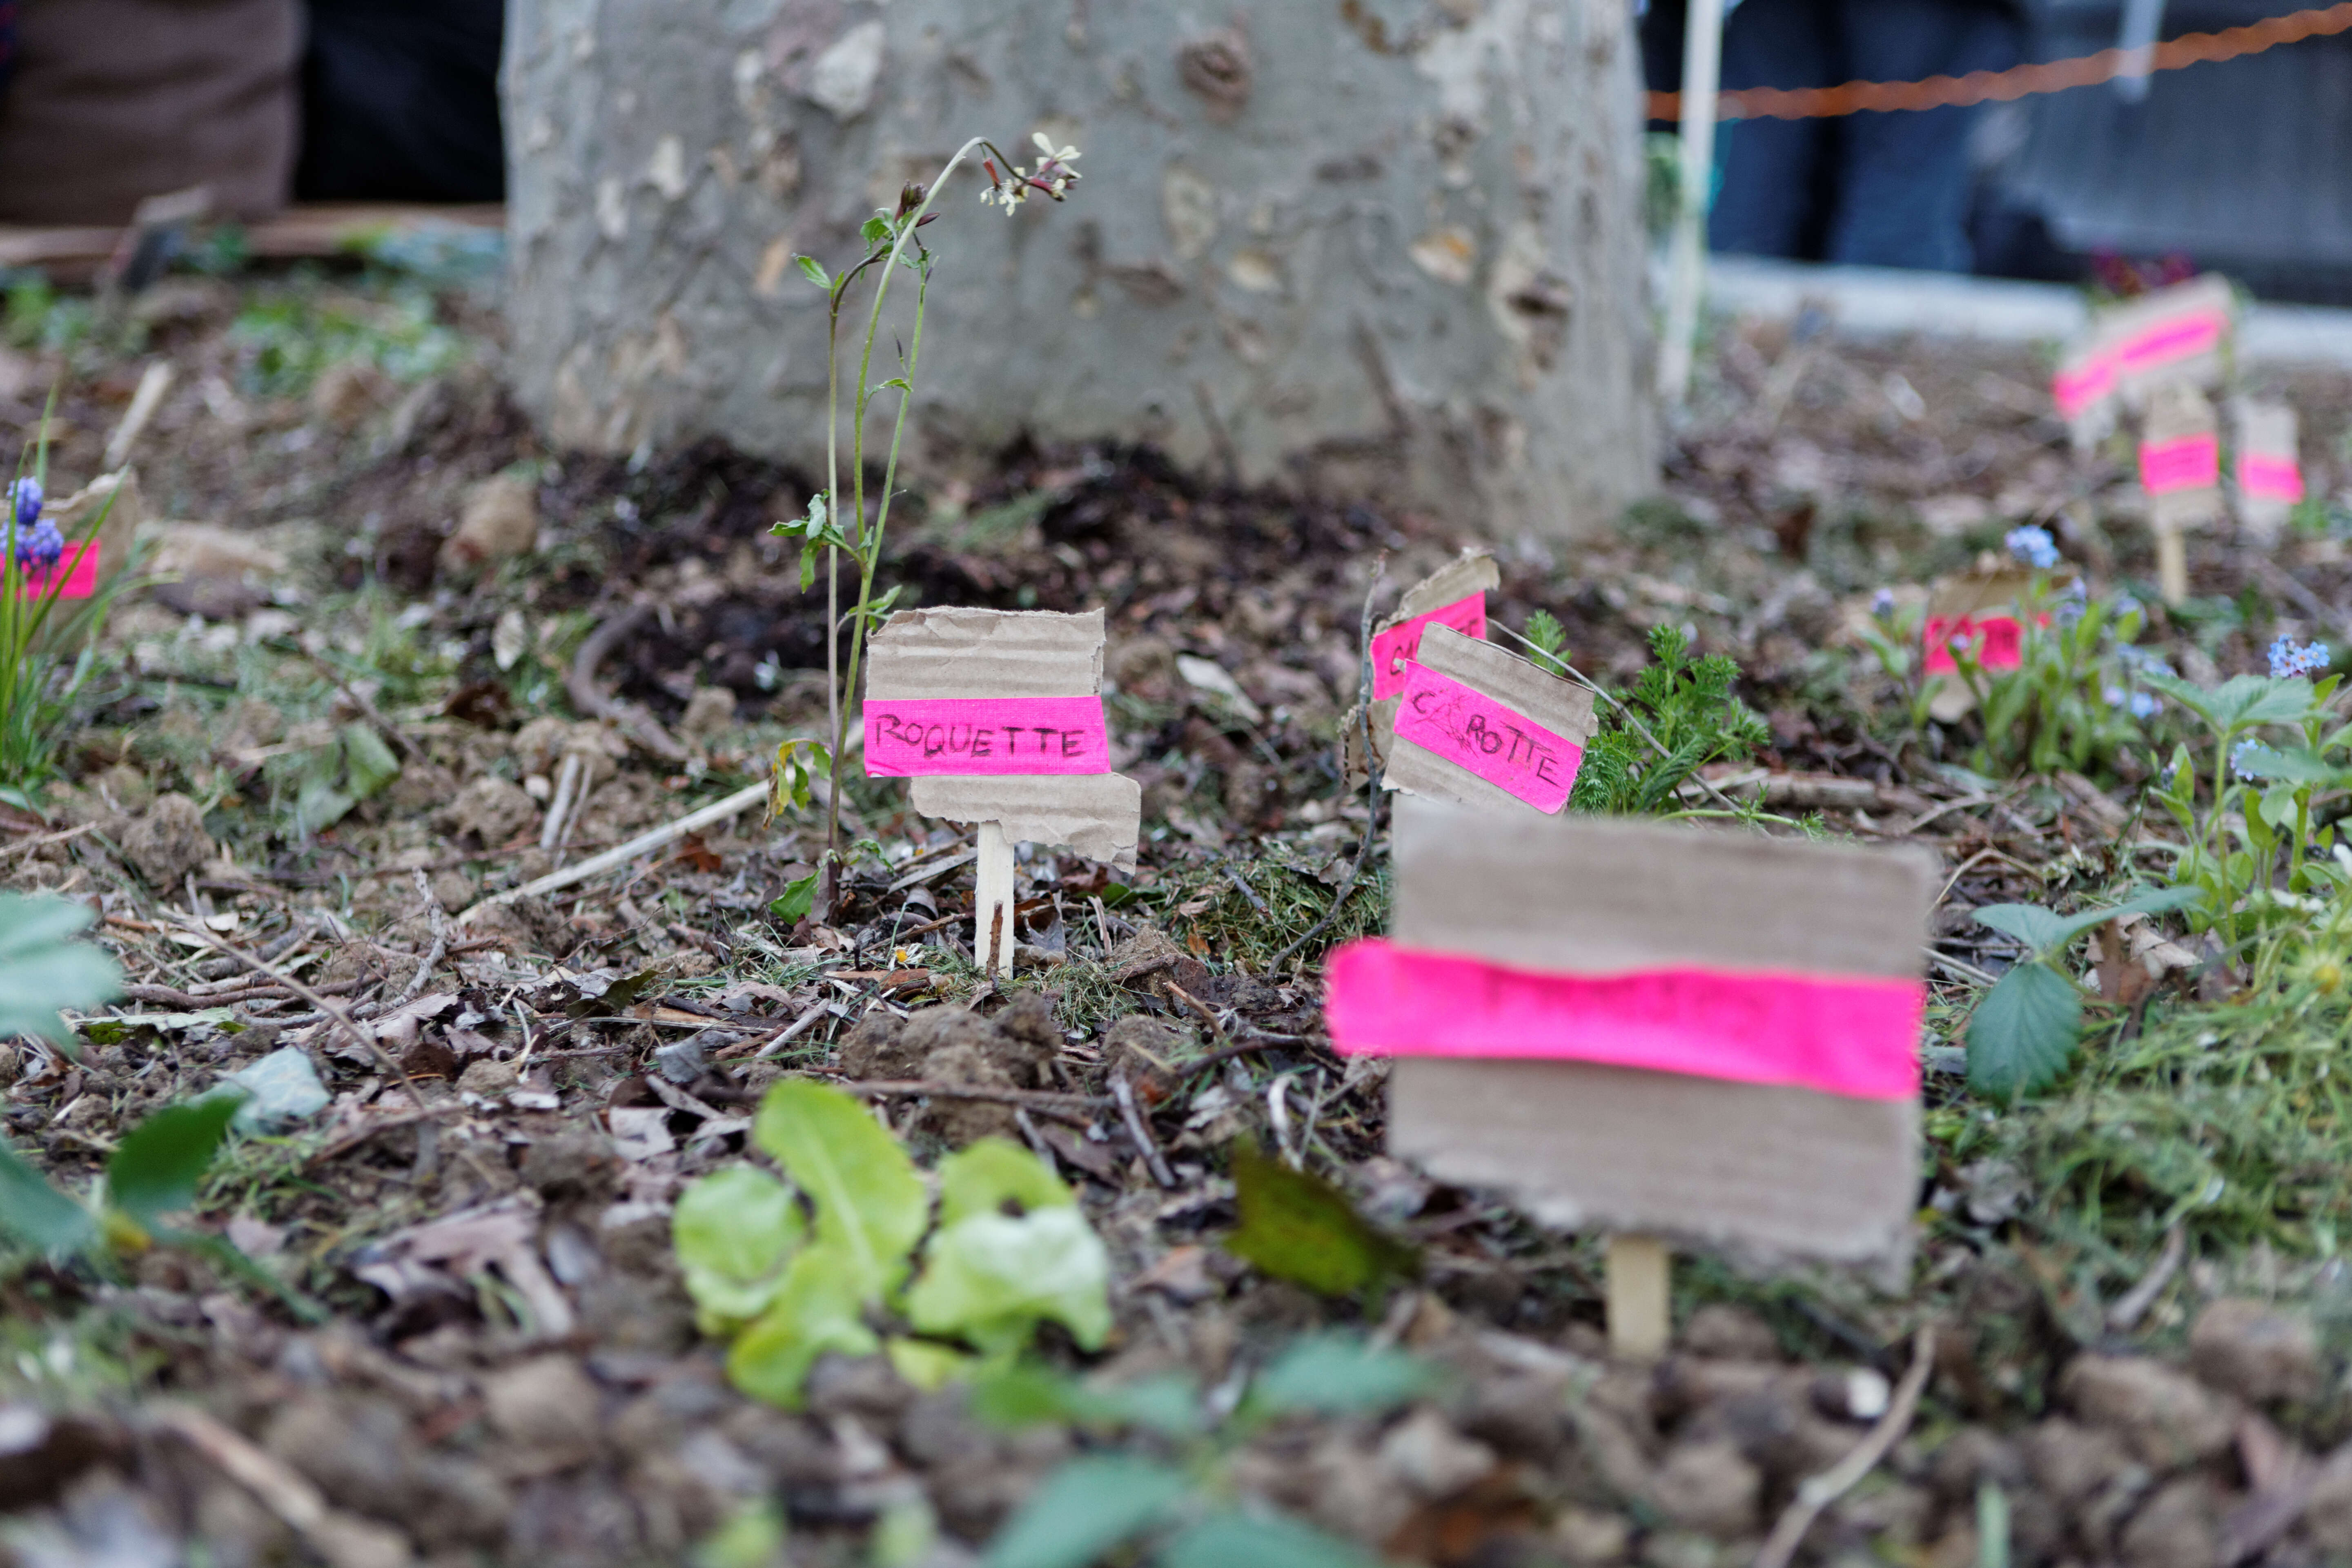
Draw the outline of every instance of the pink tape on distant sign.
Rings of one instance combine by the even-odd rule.
[[[1557,812],[1566,804],[1581,761],[1582,748],[1481,692],[1419,664],[1408,662],[1394,728],[1396,737],[1421,746],[1548,814]]]
[[[2297,504],[2305,498],[2305,484],[2297,463],[2294,458],[2249,455],[2242,451],[2237,459],[2237,478],[2241,491],[2249,498]]]
[[[2140,468],[2144,489],[2151,495],[2164,494],[2185,489],[2210,488],[2219,484],[2220,468],[2218,437],[2210,434],[2142,444],[2139,454]]]
[[[863,710],[866,769],[869,777],[974,775],[1098,774],[1111,772],[1103,705],[1099,696],[1014,698],[867,700]]]
[[[2227,314],[2218,310],[2209,310],[2155,323],[2121,344],[2117,352],[2121,368],[2127,373],[2143,374],[2216,349],[2227,326]]]
[[[2115,391],[2119,367],[2117,361],[2110,354],[2098,354],[2073,367],[2062,367],[2053,377],[2053,395],[2062,417],[2072,421]]]
[[[2021,667],[2022,624],[2015,615],[1928,616],[1923,634],[1924,672],[1934,675],[1957,671],[1955,639],[1964,638],[1979,668],[1990,671],[2012,669]]]
[[[1486,633],[1486,599],[1483,592],[1415,616],[1372,637],[1370,653],[1373,671],[1373,696],[1376,700],[1400,694],[1405,687],[1407,663],[1417,657],[1425,628],[1433,623],[1444,625],[1468,637],[1484,640]]]
[[[64,600],[88,599],[95,595],[98,580],[100,542],[91,539],[79,547],[57,567],[47,573],[26,569],[19,597],[35,600],[48,595],[59,572],[65,578],[56,595]]]
[[[1862,1099],[1901,1100],[1919,1092],[1918,1041],[1927,994],[1922,983],[1902,979],[1737,972],[1683,965],[1607,976],[1529,972],[1459,955],[1404,948],[1378,938],[1348,943],[1327,960],[1327,1016],[1334,1047],[1343,1054],[1571,1060],[1748,1083],[1791,1086]]]

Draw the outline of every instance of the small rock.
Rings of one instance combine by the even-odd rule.
[[[734,723],[737,702],[734,693],[722,688],[698,687],[691,693],[677,728],[679,735],[687,741],[706,743],[726,732]]]
[[[502,473],[470,487],[462,500],[458,527],[442,547],[440,557],[443,567],[469,570],[524,554],[534,547],[539,527],[535,486],[522,479]]]
[[[247,1097],[234,1116],[232,1125],[246,1133],[283,1131],[324,1110],[331,1100],[308,1054],[299,1047],[279,1048],[225,1078],[224,1082],[246,1090]]]
[[[2070,1363],[2059,1381],[2060,1393],[2084,1424],[2118,1434],[2140,1459],[2155,1468],[2168,1469],[2210,1458],[2224,1450],[2233,1438],[2236,1415],[2230,1404],[2187,1375],[2146,1358],[2084,1353]]]
[[[236,618],[266,602],[268,585],[288,573],[287,556],[236,531],[206,524],[179,522],[162,526],[152,569],[163,582],[155,591],[156,599],[183,615],[199,615],[215,621]]]
[[[172,793],[162,795],[125,831],[121,841],[124,854],[150,886],[160,890],[176,890],[182,881],[215,856],[215,847],[205,828],[201,808],[185,795]]]
[[[1749,1310],[1724,1303],[1702,1305],[1692,1313],[1681,1335],[1684,1351],[1692,1354],[1739,1361],[1777,1362],[1781,1355],[1777,1335],[1761,1317]]]
[[[599,1399],[596,1387],[573,1357],[557,1354],[540,1357],[493,1374],[483,1384],[485,1405],[492,1426],[509,1440],[528,1446],[568,1451],[577,1448],[598,1429]]]
[[[513,1063],[486,1058],[473,1061],[464,1068],[457,1086],[460,1091],[495,1099],[514,1089],[520,1080],[520,1071]]]
[[[1651,1502],[1673,1523],[1721,1537],[1744,1536],[1755,1531],[1761,1499],[1762,1475],[1727,1439],[1676,1444],[1652,1479],[1648,1489]]]
[[[2223,1299],[2210,1303],[2200,1313],[2189,1334],[2190,1363],[2197,1375],[2210,1386],[2254,1403],[2305,1398],[2319,1392],[2322,1372],[2319,1343],[2306,1318],[2246,1299]]]
[[[1462,1491],[1494,1471],[1497,1458],[1488,1446],[1463,1436],[1437,1411],[1423,1409],[1399,1424],[1383,1437],[1377,1452],[1382,1469],[1428,1500],[1440,1500]]]

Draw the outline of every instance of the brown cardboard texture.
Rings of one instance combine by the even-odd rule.
[[[1753,1256],[1893,1264],[1906,1256],[1920,1153],[1918,1105],[1572,1062],[1398,1058],[1391,1075],[1390,1149],[1445,1181],[1503,1189],[1539,1219],[1560,1227],[1642,1231]],[[1528,969],[1606,973],[1676,965],[1916,978],[1937,884],[1935,862],[1921,853],[1766,838],[1751,833],[1584,816],[1490,816],[1407,798],[1395,807],[1393,940]]]
[[[1448,627],[1433,626],[1423,636],[1418,662],[1438,674],[1460,682],[1583,748],[1596,730],[1592,694],[1570,680],[1549,674],[1496,645],[1466,637]],[[1499,787],[1412,742],[1393,735],[1394,711],[1392,701],[1389,717],[1391,734],[1384,782],[1387,787],[1481,810],[1534,812],[1536,808]]]
[[[2150,390],[2141,434],[2144,446],[2191,437],[2218,436],[2218,418],[2212,403],[2193,385],[2184,381],[2168,381]],[[2188,527],[2212,522],[2221,516],[2221,498],[2218,488],[2210,486],[2148,496],[2150,527],[2158,531],[2177,531]]]
[[[1404,590],[1391,614],[1373,625],[1374,637],[1414,617],[1499,587],[1499,570],[1490,552],[1467,548],[1454,560]],[[1350,788],[1360,787],[1366,777],[1360,704],[1351,708],[1341,721],[1344,770]],[[1390,697],[1370,703],[1370,727],[1372,755],[1384,771],[1388,767],[1398,699]]]
[[[2293,504],[2279,499],[2247,495],[2242,480],[2250,458],[2299,465],[2299,420],[2294,406],[2283,401],[2240,398],[2233,403],[2234,450],[2241,483],[2236,497],[2237,516],[2242,527],[2256,538],[2266,542],[2274,539],[2293,511]]]
[[[2236,325],[2236,295],[2227,279],[2218,274],[2209,274],[2154,290],[2100,314],[2097,325],[2105,342],[2118,347],[2154,326],[2173,319],[2216,311],[2227,318],[2220,342],[2211,350],[2188,359],[2141,370],[2122,366],[2117,374],[2117,393],[2124,405],[2136,409],[2144,406],[2156,387],[2174,381],[2197,385],[2218,385],[2224,373],[2226,353]]]
[[[898,612],[874,636],[868,648],[866,694],[877,700],[1097,696],[1101,689],[1106,622],[1101,609],[1077,614],[943,607]],[[1066,846],[1090,858],[1131,868],[1139,835],[1140,785],[1122,774],[1083,775],[929,775],[911,779],[910,804],[923,815],[961,822],[1000,821],[1009,840]]]
[[[1928,594],[1926,615],[1929,621],[2004,615],[2024,618],[2019,605],[2032,581],[2033,574],[2010,560],[1987,553],[1969,572],[1937,581]],[[1938,722],[1953,723],[1973,709],[1977,699],[1966,682],[1955,675],[1941,674],[1924,678],[1929,691],[1929,712]],[[2063,587],[2074,577],[2073,567],[2063,564],[2047,574],[2053,586]]]

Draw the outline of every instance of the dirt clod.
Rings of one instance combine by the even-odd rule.
[[[492,1374],[482,1385],[485,1406],[492,1425],[509,1440],[532,1447],[563,1451],[576,1448],[598,1428],[599,1392],[573,1357],[548,1354]]]
[[[445,814],[444,826],[452,837],[471,842],[486,849],[503,846],[540,818],[540,806],[519,784],[495,775],[484,774],[466,784]]]
[[[441,563],[445,569],[470,570],[528,553],[535,544],[539,525],[536,489],[530,482],[513,476],[499,475],[476,484],[464,494],[458,526],[441,550]]]
[[[2168,1469],[2212,1457],[2230,1446],[2237,1415],[2228,1401],[2183,1373],[2147,1358],[2085,1353],[2070,1363],[2059,1381],[2060,1393],[2084,1424],[2117,1434],[2146,1464]]]
[[[201,808],[185,795],[171,793],[161,795],[122,832],[121,846],[125,855],[150,885],[160,889],[173,889],[213,857],[215,848],[205,827]]]
[[[2311,1396],[2318,1391],[2321,1375],[2320,1348],[2308,1319],[2248,1299],[2224,1299],[2209,1304],[2197,1318],[2189,1336],[2190,1363],[2198,1376],[2212,1388],[2254,1403]]]

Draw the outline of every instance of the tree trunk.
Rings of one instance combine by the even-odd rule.
[[[923,236],[938,254],[910,431],[912,472],[933,475],[1017,437],[1152,443],[1183,465],[1249,483],[1276,482],[1431,511],[1495,533],[1577,534],[1604,524],[1654,478],[1633,46],[1623,0],[1235,0],[1221,26],[1176,7],[1055,0],[893,0],[882,8],[824,0],[511,0],[504,89],[510,149],[513,368],[519,396],[561,444],[611,452],[707,435],[822,472],[827,366],[824,297],[792,263],[803,252],[835,268],[860,254],[856,227],[910,180],[929,182],[966,137],[982,132],[1025,162],[1033,129],[1081,149],[1084,180],[1062,206],[1036,198],[1007,218],[976,199],[986,179],[969,166],[944,193]],[[914,291],[902,273],[873,374],[892,376]],[[887,439],[887,395],[874,408],[868,443]]]

